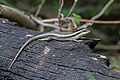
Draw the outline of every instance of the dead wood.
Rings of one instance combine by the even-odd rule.
[[[46,41],[41,41],[37,40],[28,45],[23,51],[12,67],[9,71],[7,70],[13,59],[17,53],[20,48],[24,43],[26,41],[32,36],[30,35],[35,35],[40,34],[39,32],[25,29],[19,28],[16,24],[8,22],[4,22],[4,23],[0,21],[0,80],[47,80],[94,80],[90,78],[94,78],[96,80],[120,80],[120,73],[113,71],[109,68],[109,60],[106,58],[100,56],[100,55],[93,53],[92,52],[92,48],[94,48],[96,44],[97,44],[99,40],[97,39],[91,39],[83,40],[83,42],[79,43],[70,41],[66,42],[62,42],[53,40],[48,42]]]

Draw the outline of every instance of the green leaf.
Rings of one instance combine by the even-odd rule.
[[[90,71],[86,71],[86,75],[88,80],[96,80],[93,75],[92,75]]]
[[[80,19],[81,19],[81,16],[74,13],[72,14],[75,18]]]
[[[75,19],[75,23],[79,25],[80,25],[80,19]]]
[[[72,14],[75,19],[75,23],[78,25],[80,25],[80,22],[81,16],[74,13]]]
[[[63,13],[65,17],[67,14],[68,14],[69,10],[65,8],[62,9],[62,15]]]

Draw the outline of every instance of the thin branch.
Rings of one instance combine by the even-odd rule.
[[[99,13],[95,16],[90,19],[93,20],[97,19],[104,14],[104,13],[114,0],[110,0]]]
[[[59,5],[58,18],[58,22],[60,29],[61,27],[61,12],[63,7],[64,1],[65,0],[59,0]]]
[[[32,16],[31,15],[31,19],[37,23],[43,26],[45,26],[58,29],[59,27],[55,25],[42,22],[38,19]]]
[[[43,6],[45,2],[45,0],[42,0],[42,1],[38,7],[37,12],[36,10],[35,16],[38,16],[41,10],[41,9]]]
[[[66,17],[70,17],[71,14],[75,7],[78,0],[74,0],[74,3],[70,11],[67,15]]]
[[[85,22],[92,23],[105,24],[120,24],[120,21],[101,21],[91,20],[81,19],[80,22]]]
[[[65,22],[66,20],[70,20],[76,29],[77,27],[77,26],[75,22],[73,17],[68,17],[60,19]],[[50,19],[46,19],[40,21],[42,22],[58,22],[58,19],[54,18]]]
[[[60,30],[59,26],[52,24],[45,23],[36,18],[32,16],[31,15],[31,19],[37,23],[45,27],[49,27],[54,28]],[[66,28],[61,28],[62,31],[71,31],[73,30],[64,29]]]
[[[67,18],[65,19],[71,20],[72,23],[75,28],[76,30],[77,28],[77,24],[75,22],[74,18]]]
[[[58,18],[60,18],[62,9],[64,4],[64,0],[59,0],[59,9],[58,14]]]
[[[80,22],[95,23],[102,24],[120,24],[120,21],[103,21],[93,20],[81,19],[80,18]],[[59,20],[56,18],[53,18],[49,19],[39,20],[42,22],[57,22]],[[65,18],[63,18],[62,21],[67,19]],[[71,17],[66,18],[69,19]]]
[[[103,14],[106,10],[111,4],[114,0],[109,0],[109,1],[104,7],[97,15],[92,17],[90,20],[94,20],[99,18],[99,17],[103,15]],[[83,28],[87,28],[89,26],[93,25],[93,23],[85,23],[85,24],[79,27],[78,30]]]
[[[45,27],[44,26],[40,26],[40,32],[44,32],[45,31]]]
[[[86,28],[91,25],[93,25],[93,23],[96,23],[94,22],[99,23],[101,22],[99,21],[100,22],[96,21],[92,21],[98,18],[103,15],[103,14],[113,1],[114,0],[110,0],[104,7],[97,15],[92,17],[90,20],[91,21],[86,21],[82,19],[81,22],[82,20],[86,22],[88,22],[78,28],[78,30],[85,28]],[[102,21],[101,23],[119,23],[119,21],[115,22],[110,22],[112,21],[106,22]],[[53,19],[49,20],[44,20],[43,22],[51,21],[55,21],[53,20],[58,21],[56,19]],[[69,18],[63,18],[65,22],[66,19],[67,19],[71,20],[70,17]],[[76,26],[75,24],[74,26]],[[72,20],[72,21],[73,21],[74,20]],[[74,22],[73,23],[74,25]],[[92,22],[92,23],[91,24],[91,22]]]
[[[57,23],[61,24],[67,20],[71,20],[73,24],[75,27],[76,28],[77,26],[75,22],[74,23],[74,18],[70,17],[65,17],[67,18],[62,17],[61,19],[61,12],[64,2],[64,0],[60,0],[61,2],[60,1],[60,6],[58,15],[58,19],[51,19],[43,20],[39,20],[35,18],[31,19],[30,16],[24,14],[17,10],[4,5],[0,4],[0,13],[1,17],[8,18],[8,19],[16,22],[20,24],[21,25],[23,25],[28,28],[37,29],[37,24],[35,23],[37,23],[41,25],[46,27],[50,27],[60,30],[60,29],[64,31],[71,31],[73,30],[69,30],[64,28],[60,28],[60,24],[59,26],[55,24],[48,24],[44,22],[59,22]],[[97,15],[92,17],[91,20],[86,20],[82,19],[79,21],[84,22],[88,22],[78,28],[78,30],[82,28],[86,28],[94,23],[106,23],[111,24],[109,23],[113,24],[111,23],[115,24],[120,23],[120,21],[93,21],[96,19],[103,15],[103,14],[105,11],[110,5],[114,0],[110,0],[105,6]],[[73,7],[70,12],[71,15],[72,10],[73,12],[74,6],[77,2],[77,1],[78,0],[74,0],[76,1],[76,3],[74,3]]]
[[[58,22],[58,19],[56,18],[53,18],[49,19],[39,20],[42,22]]]
[[[42,0],[42,1],[38,7],[38,8],[35,14],[36,18],[38,16],[41,10],[41,9],[43,6],[45,2],[45,0]],[[40,32],[44,32],[44,27],[42,25],[40,28]]]

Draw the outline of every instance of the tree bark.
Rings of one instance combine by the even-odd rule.
[[[93,53],[92,54],[92,50],[98,42],[100,40],[96,39],[87,39],[82,42],[79,43],[70,41],[66,42],[62,42],[53,40],[48,42],[46,41],[40,41],[38,40],[34,41],[27,46],[22,52],[18,58],[15,63],[9,71],[8,68],[12,61],[15,56],[20,48],[24,43],[26,41],[33,35],[42,34],[40,32],[24,29],[23,29],[19,27],[15,24],[10,22],[6,22],[0,21],[0,80],[47,80],[120,80],[120,73],[118,72],[112,71],[109,67],[109,61],[108,59],[103,57],[100,55]]]

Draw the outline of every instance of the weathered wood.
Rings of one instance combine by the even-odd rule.
[[[15,63],[9,71],[7,70],[13,59],[17,53],[20,48],[24,43],[26,41],[30,38],[30,35],[35,35],[40,34],[39,32],[18,28],[16,24],[8,22],[2,23],[1,21],[0,23],[0,80],[6,80],[10,79],[17,80],[62,80],[93,80],[93,78],[96,80],[120,80],[120,73],[113,71],[108,67],[109,65],[109,60],[106,58],[104,58],[97,54],[92,53],[92,51],[91,49],[95,47],[95,46],[99,40],[93,39],[84,40],[84,41],[80,43],[68,41],[69,42],[62,42],[53,40],[48,42],[46,41],[41,41],[37,40],[28,45],[23,51],[22,53],[16,61]]]

